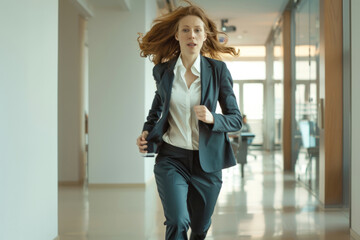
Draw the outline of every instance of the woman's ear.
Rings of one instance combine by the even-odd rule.
[[[178,36],[177,32],[175,35],[175,38],[178,42],[178,38],[177,34]]]

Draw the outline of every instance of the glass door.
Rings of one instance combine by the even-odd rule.
[[[297,178],[306,185],[316,194],[318,194],[319,184],[318,186],[319,172],[319,129],[317,123],[317,112],[319,75],[319,46],[320,42],[319,13],[319,0],[305,0],[300,2],[295,12],[295,80],[296,87],[295,94],[295,118],[296,122],[293,131],[293,147],[292,151],[293,155],[295,171]]]

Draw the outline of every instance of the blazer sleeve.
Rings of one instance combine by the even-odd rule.
[[[143,131],[147,131],[149,132],[152,130],[159,119],[161,115],[163,108],[162,101],[158,91],[158,85],[160,77],[157,70],[157,69],[156,65],[153,69],[153,75],[156,82],[156,89],[154,98],[152,104],[151,108],[149,111],[146,122],[145,122],[143,127]]]
[[[233,89],[233,81],[230,73],[225,64],[222,62],[220,73],[220,87],[219,96],[218,100],[222,110],[222,114],[212,113],[214,117],[214,123],[212,127],[212,131],[217,132],[235,132],[240,130],[242,126],[242,118]]]

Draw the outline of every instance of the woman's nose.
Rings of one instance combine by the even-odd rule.
[[[192,30],[191,29],[189,36],[192,40],[195,36],[195,32]]]

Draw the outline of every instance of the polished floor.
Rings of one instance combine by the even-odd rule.
[[[295,180],[294,174],[284,174],[282,168],[282,157],[280,153],[256,152],[257,158],[249,157],[245,170],[245,178],[241,178],[238,166],[223,171],[223,185],[213,217],[212,225],[208,233],[207,240],[247,240],[251,239],[259,240],[350,240],[349,227],[349,216],[347,211],[343,209],[322,209],[316,197],[308,191],[302,183]],[[97,187],[59,186],[59,230],[60,240],[159,240],[164,239],[165,226],[163,225],[164,219],[154,180],[148,183],[147,188],[139,187]]]

